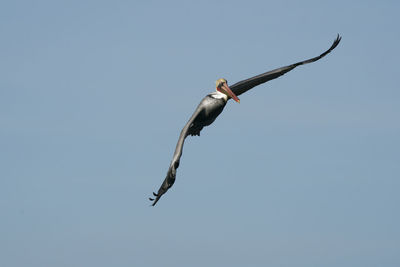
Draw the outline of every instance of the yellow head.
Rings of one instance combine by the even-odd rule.
[[[223,78],[221,78],[217,80],[216,83],[216,87],[217,91],[219,86],[220,88],[224,83],[227,84],[227,80]]]
[[[226,95],[230,98],[234,99],[236,102],[240,103],[240,101],[239,99],[232,91],[228,86],[227,84],[227,80],[223,78],[221,78],[216,81],[216,89],[217,91],[222,93]]]

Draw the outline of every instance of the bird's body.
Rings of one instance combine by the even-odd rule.
[[[201,131],[203,127],[207,126],[213,123],[218,116],[223,110],[227,102],[228,98],[226,95],[219,92],[214,93],[210,94],[203,98],[198,107],[201,111],[195,119],[192,124],[189,128],[189,135],[200,135],[200,131]]]
[[[156,198],[150,198],[153,203],[153,207],[157,203],[161,196],[174,184],[176,175],[176,170],[179,166],[182,153],[183,146],[185,139],[188,135],[200,135],[201,130],[206,126],[211,125],[223,110],[227,102],[231,98],[237,102],[241,101],[236,97],[256,86],[278,77],[290,71],[298,66],[316,61],[320,59],[329,53],[339,44],[341,38],[338,34],[338,36],[330,48],[319,56],[290,65],[273,70],[239,82],[229,87],[228,87],[226,79],[219,79],[216,83],[216,91],[204,97],[187,123],[182,130],[169,168],[165,179],[157,193],[152,193]]]

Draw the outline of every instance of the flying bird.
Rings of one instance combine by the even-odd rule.
[[[342,37],[338,34],[331,47],[319,56],[269,71],[245,80],[238,82],[231,86],[228,86],[227,80],[223,78],[216,80],[216,91],[204,97],[189,120],[181,131],[176,148],[165,179],[162,184],[157,193],[152,192],[155,198],[148,198],[153,201],[152,206],[153,206],[157,203],[163,194],[164,194],[171,188],[175,181],[177,168],[179,167],[183,147],[185,139],[188,135],[195,136],[200,136],[200,133],[203,128],[213,123],[218,116],[223,110],[228,100],[232,99],[237,102],[240,103],[238,96],[253,88],[254,87],[276,78],[292,70],[298,66],[314,62],[320,59],[332,51],[339,43]]]

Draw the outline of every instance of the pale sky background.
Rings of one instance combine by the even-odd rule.
[[[157,1],[6,1],[0,5],[0,267],[121,266],[220,266],[345,267],[400,266],[400,90],[399,85],[400,1],[392,1]],[[342,42],[330,55],[315,63],[300,67],[280,78],[258,87],[241,96],[241,104],[230,102],[213,125],[204,129],[201,137],[187,138],[175,186],[153,208],[148,198],[160,185],[165,177],[180,131],[202,98],[214,90],[215,80],[222,77],[233,83],[260,73],[318,55],[330,46],[338,32],[343,36]]]

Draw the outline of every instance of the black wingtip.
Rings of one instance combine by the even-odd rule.
[[[330,49],[328,50],[330,51],[334,49],[335,47],[336,49],[336,47],[339,43],[341,39],[341,37],[338,33],[337,36],[334,41]]]
[[[335,48],[336,48],[336,47],[340,42],[342,38],[339,33],[338,33],[336,38],[333,43],[332,47],[329,49],[332,50]]]
[[[153,191],[153,195],[156,197],[154,198],[149,197],[149,200],[153,202],[151,205],[151,206],[155,206],[157,202],[158,202],[161,197],[162,193],[157,194],[154,192]]]
[[[159,201],[160,197],[159,195],[155,200],[154,199],[151,201],[154,201],[152,204],[151,206],[155,206],[158,201]]]
[[[338,33],[336,38],[329,49],[323,53],[319,56],[302,62],[300,63],[303,64],[310,63],[320,59],[328,54],[334,49],[337,47],[340,42],[342,37],[341,37]]]

